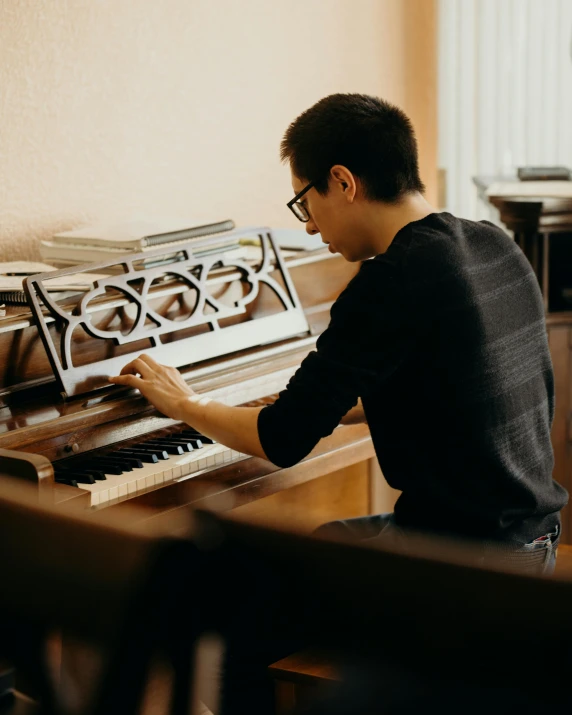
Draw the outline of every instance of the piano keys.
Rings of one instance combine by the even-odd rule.
[[[119,446],[111,451],[88,453],[85,457],[62,460],[54,465],[55,482],[87,490],[90,494],[90,507],[107,506],[111,503],[130,498],[138,493],[162,486],[166,483],[199,475],[223,465],[250,457],[228,448],[190,429],[177,428],[173,431],[163,431],[153,434],[152,438]]]

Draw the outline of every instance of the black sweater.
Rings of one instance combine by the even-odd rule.
[[[521,544],[552,530],[559,521],[558,511],[567,503],[567,492],[552,479],[553,459],[550,432],[554,409],[553,375],[540,292],[534,273],[518,246],[493,224],[459,219],[447,213],[432,214],[401,229],[385,254],[366,261],[332,307],[330,327],[317,340],[317,349],[305,359],[275,404],[262,410],[257,424],[262,447],[272,463],[290,467],[307,455],[321,438],[330,434],[361,396],[378,460],[389,485],[402,491],[395,508],[396,522],[404,527]]]

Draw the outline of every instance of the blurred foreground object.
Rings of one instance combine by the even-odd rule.
[[[4,618],[0,637],[1,655],[11,660],[34,687],[46,713],[61,713],[58,691],[45,656],[46,637],[55,631],[93,645],[103,658],[89,713],[138,713],[151,667],[158,660],[170,669],[173,688],[172,713],[189,713],[195,646],[201,636],[214,633],[232,653],[238,633],[257,638],[256,623],[248,621],[248,603],[257,611],[278,587],[288,599],[274,626],[287,637],[296,626],[297,614],[305,615],[304,636],[310,647],[321,649],[340,674],[341,682],[307,713],[402,713],[439,708],[440,712],[474,712],[503,713],[514,703],[520,713],[570,705],[568,682],[572,636],[572,579],[565,573],[546,579],[503,570],[500,563],[480,567],[481,551],[470,546],[412,535],[384,546],[305,536],[203,512],[171,511],[169,518],[148,512],[133,513],[127,526],[110,511],[86,516],[39,504],[37,488],[4,479],[0,490],[0,554],[4,568],[0,602]],[[223,674],[223,692],[240,663],[229,662]],[[542,668],[549,669],[549,685]]]
[[[567,686],[572,642],[572,579],[566,570],[548,579],[505,570],[501,562],[479,567],[480,551],[472,546],[415,536],[387,548],[309,538],[208,516],[220,547],[221,563],[231,581],[241,573],[281,573],[281,582],[287,585],[294,613],[296,600],[315,596],[317,604],[305,626],[308,645],[322,654],[311,666],[326,665],[320,677],[324,684],[340,676],[341,682],[324,689],[322,704],[300,705],[300,713],[343,713],[472,712],[507,713],[514,704],[519,712],[540,712],[572,703],[572,694]],[[538,662],[550,670],[549,686],[544,677],[530,677]],[[235,591],[235,604],[241,603],[239,592]],[[285,628],[293,628],[284,614]]]
[[[129,715],[139,712],[146,688],[157,666],[170,673],[172,713],[189,713],[191,664],[196,624],[190,616],[177,625],[176,634],[170,614],[179,594],[188,596],[180,566],[183,562],[192,567],[194,554],[187,520],[171,519],[169,525],[157,528],[134,515],[131,526],[124,526],[116,519],[101,517],[96,521],[77,514],[65,514],[53,507],[39,504],[37,488],[5,478],[0,489],[0,558],[2,565],[0,656],[16,667],[16,684],[20,679],[39,704],[37,712],[55,715],[69,711],[72,689],[60,684],[59,664],[54,656],[54,643],[72,647],[72,653],[79,646],[87,646],[91,655],[90,681],[76,682],[82,704],[81,712],[99,715],[114,713]],[[0,703],[0,712],[21,712],[28,699],[13,691],[4,694]]]

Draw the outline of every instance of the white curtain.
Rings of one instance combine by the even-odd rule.
[[[439,0],[439,100],[439,166],[446,171],[446,203],[442,208],[465,218],[483,218],[485,209],[478,204],[472,176],[511,176],[519,165],[565,165],[572,168],[572,0]]]

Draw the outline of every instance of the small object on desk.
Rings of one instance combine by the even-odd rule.
[[[6,316],[6,306],[5,304],[1,304],[0,307],[0,317],[2,317]]]
[[[524,167],[519,167],[517,171],[518,178],[522,181],[570,181],[572,178],[570,169],[563,166],[546,166],[544,167],[526,166]]]

